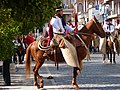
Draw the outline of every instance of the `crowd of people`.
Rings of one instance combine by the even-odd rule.
[[[23,35],[19,36],[16,36],[15,40],[13,40],[14,46],[14,55],[12,57],[12,62],[16,63],[23,64],[26,51],[27,45],[28,47],[30,43],[34,42],[35,38],[34,39],[34,35],[31,31],[27,36]]]

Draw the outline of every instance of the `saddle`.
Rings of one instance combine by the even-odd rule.
[[[79,38],[75,35],[68,35],[64,37],[64,38],[70,42],[73,46],[78,47],[83,45],[83,44],[80,39],[77,39]],[[60,48],[64,48],[65,46],[64,40],[61,40],[60,44],[59,45]]]
[[[56,45],[51,47],[50,45],[49,47],[48,43],[47,45],[48,41],[45,37],[44,39],[39,40],[38,44],[38,48],[41,50],[45,51],[44,55],[43,56],[48,58],[46,59],[49,59],[55,62],[55,67],[56,65],[58,70],[58,63],[63,62],[65,61],[62,55],[62,53],[59,46],[57,45],[56,47]]]
[[[40,46],[42,49],[43,51],[43,48],[46,48],[45,51],[46,54],[48,55],[49,59],[54,59],[55,63],[55,67],[57,64],[57,70],[58,68],[58,63],[63,62],[65,61],[61,51],[60,48],[64,48],[66,46],[63,39],[61,39],[59,44],[56,46],[52,46],[52,51],[47,48],[47,47],[51,47],[49,46],[47,46],[46,42],[47,44],[47,40],[46,39],[42,39],[44,40],[38,41],[41,43],[37,46]],[[84,46],[84,45],[80,39],[75,35],[68,35],[64,37],[64,38],[70,42],[74,47]],[[53,58],[51,58],[52,55]],[[53,53],[50,53],[51,52]]]

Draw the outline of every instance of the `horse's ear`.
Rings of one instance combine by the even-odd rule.
[[[97,18],[95,17],[97,16],[94,16],[94,20],[97,22],[98,22]]]
[[[97,21],[96,16],[94,16],[94,20]]]

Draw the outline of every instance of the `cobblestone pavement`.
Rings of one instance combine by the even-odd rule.
[[[91,54],[91,61],[87,61],[86,58],[83,63],[83,69],[81,73],[77,76],[77,82],[80,88],[80,90],[120,90],[120,56],[116,56],[116,63],[118,64],[112,64],[102,63],[102,55],[100,54]],[[45,84],[44,88],[40,89],[41,90],[74,90],[72,87],[71,83],[73,68],[69,66],[64,63],[59,64],[59,70],[57,70],[54,64],[54,62],[50,61],[45,61],[45,62],[41,69],[40,67],[39,74],[43,77],[44,81],[44,85]],[[11,73],[11,86],[3,86],[3,80],[1,74],[0,77],[0,90],[36,90],[38,89],[34,86],[33,85],[34,81],[33,80],[33,74],[32,69],[34,65],[35,62],[33,60],[31,68],[31,73],[30,78],[27,78],[25,77],[24,64],[21,64],[17,65],[16,71],[15,73]],[[48,76],[53,76],[53,79],[47,79]]]

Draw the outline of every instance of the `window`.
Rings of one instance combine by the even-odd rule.
[[[71,0],[71,3],[74,3],[74,0]]]
[[[117,4],[116,2],[114,5],[114,14],[118,13],[118,9]]]
[[[78,11],[81,12],[83,11],[83,7],[82,3],[79,3],[78,6]]]

